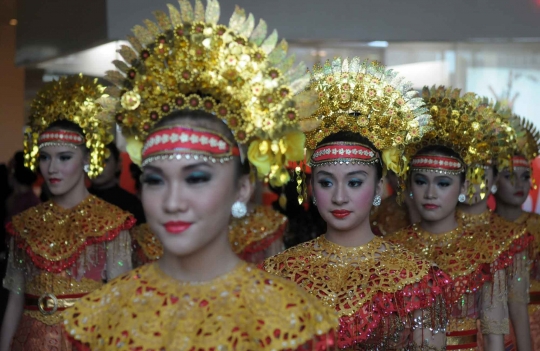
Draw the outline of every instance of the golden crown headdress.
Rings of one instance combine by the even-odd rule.
[[[227,26],[218,24],[220,9],[217,0],[208,0],[206,10],[200,0],[196,0],[194,8],[188,0],[179,0],[180,10],[169,4],[169,15],[159,11],[154,12],[157,22],[145,21],[146,27],[138,26],[133,27],[134,36],[128,37],[131,47],[123,46],[119,51],[124,60],[114,62],[119,71],[109,71],[106,78],[117,86],[108,90],[112,96],[120,98],[116,118],[129,142],[137,144],[136,151],[129,154],[136,160],[139,156],[142,144],[155,124],[173,111],[187,109],[208,111],[223,120],[232,131],[237,143],[241,145],[249,145],[248,158],[257,168],[260,174],[269,175],[274,184],[283,183],[289,179],[285,166],[288,161],[302,159],[304,136],[296,131],[299,115],[298,100],[293,96],[303,89],[309,78],[303,63],[293,67],[294,57],[287,57],[287,43],[283,40],[278,44],[278,36],[275,30],[267,37],[267,24],[261,19],[256,27],[253,15],[246,16],[245,11],[237,7]]]
[[[327,62],[322,66],[317,65],[312,69],[310,85],[307,90],[317,93],[319,106],[311,116],[301,119],[301,124],[306,136],[306,147],[312,152],[325,137],[341,131],[349,131],[360,134],[372,142],[375,147],[383,153],[382,158],[386,167],[400,175],[405,169],[401,154],[404,146],[411,142],[418,141],[429,128],[430,117],[422,99],[418,97],[418,93],[412,89],[412,85],[394,72],[375,62],[362,61],[356,57],[351,60],[338,58]]]
[[[63,77],[56,81],[49,82],[38,92],[31,105],[29,121],[29,125],[26,129],[24,142],[25,166],[33,170],[37,169],[37,160],[40,146],[64,144],[68,145],[77,144],[85,144],[89,150],[90,162],[87,175],[91,178],[98,176],[103,170],[105,160],[108,156],[106,145],[114,140],[114,136],[111,132],[113,125],[114,103],[108,95],[104,93],[105,87],[99,84],[96,79],[89,78],[81,74],[75,76]],[[66,120],[74,123],[80,127],[85,135],[81,136],[75,135],[79,133],[63,133],[59,131],[52,133],[44,133],[52,123],[61,120]]]
[[[540,149],[540,133],[532,122],[524,118],[514,114],[509,117],[510,123],[516,134],[515,153],[523,156],[530,162],[536,158]]]
[[[473,93],[467,93],[462,95],[459,89],[446,88],[442,86],[436,88],[434,85],[431,89],[427,87],[423,88],[422,95],[431,116],[433,128],[426,133],[419,142],[409,144],[405,149],[405,158],[412,168],[416,167],[412,158],[422,149],[428,146],[437,145],[448,147],[457,153],[463,160],[465,164],[449,169],[441,168],[440,172],[461,173],[467,168],[467,178],[470,182],[468,193],[470,198],[475,192],[474,183],[479,185],[485,197],[485,173],[484,166],[489,165],[494,157],[493,149],[499,137],[493,133],[499,128],[496,115],[493,109],[488,107],[483,98]]]

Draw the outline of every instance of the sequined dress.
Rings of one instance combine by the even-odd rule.
[[[412,340],[411,329],[418,325],[414,321],[415,316],[420,318],[426,328],[431,328],[436,331],[443,330],[447,324],[444,297],[449,279],[445,274],[418,256],[377,236],[367,244],[359,247],[343,247],[328,241],[323,235],[313,240],[296,246],[268,259],[263,263],[262,268],[268,272],[291,280],[316,297],[325,305],[336,310],[340,318],[340,325],[337,338],[338,347],[359,350],[415,349]]]
[[[133,227],[130,232],[131,233],[133,248],[133,266],[138,267],[157,260],[163,255],[163,247],[160,241],[153,233],[147,223],[146,223]]]
[[[292,349],[323,350],[332,348],[332,330],[337,324],[337,318],[333,312],[321,305],[313,298],[288,281],[272,276],[245,262],[241,262],[232,271],[210,281],[196,283],[179,281],[162,272],[158,261],[135,269],[83,298],[80,302],[65,314],[65,329],[80,350],[205,350],[288,350]]]
[[[62,332],[62,311],[73,306],[81,297],[103,285],[107,281],[131,269],[131,248],[128,230],[135,222],[132,216],[117,207],[91,195],[71,209],[64,209],[51,202],[41,204],[15,216],[7,228],[12,237],[7,271],[3,286],[8,290],[24,295],[24,311],[12,343],[12,350],[40,351],[54,351],[71,350],[71,346]]]
[[[288,223],[287,217],[267,206],[257,206],[244,217],[237,219],[233,219],[229,227],[229,240],[235,253],[241,258],[246,261],[254,263],[260,263],[266,258],[283,250],[284,248],[282,239]]]
[[[540,215],[533,213],[528,213],[524,212],[514,223],[526,226],[528,232],[534,236],[534,240],[532,252],[532,262],[530,278],[529,303],[529,317],[531,332],[533,350],[540,351]]]
[[[513,264],[513,257],[527,248],[531,241],[530,236],[524,235],[524,231],[519,232],[505,238],[500,234],[505,231],[500,227],[491,227],[487,225],[468,227],[460,220],[457,228],[447,233],[434,235],[422,230],[418,224],[414,224],[389,236],[388,240],[401,245],[434,262],[452,278],[452,290],[448,301],[451,305],[451,311],[447,334],[447,350],[476,350],[481,346],[479,334],[509,334],[508,296],[519,293],[517,286],[517,276],[513,275],[508,281],[505,269]]]

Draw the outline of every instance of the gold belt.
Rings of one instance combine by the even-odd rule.
[[[51,293],[45,293],[38,297],[34,295],[25,294],[25,304],[24,308],[28,310],[39,310],[42,314],[47,315],[51,315],[58,311],[62,311],[68,308],[73,306],[80,298],[86,295],[86,293],[66,295],[57,296]]]

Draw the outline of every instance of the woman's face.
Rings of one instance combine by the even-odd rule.
[[[53,196],[63,196],[82,183],[84,186],[85,176],[84,169],[85,159],[85,155],[82,149],[78,147],[75,148],[67,146],[47,146],[39,149],[39,167],[42,174],[49,189]]]
[[[249,176],[243,176],[238,180],[235,162],[213,163],[184,158],[180,160],[165,160],[155,161],[144,167],[142,177],[142,201],[148,224],[164,245],[165,251],[180,257],[190,255],[215,242],[227,238],[228,226],[231,214],[231,207],[235,201],[248,202],[251,190]]]
[[[370,212],[375,195],[382,193],[381,181],[376,179],[376,167],[367,165],[327,165],[314,167],[313,190],[313,194],[316,199],[318,209],[321,216],[326,222],[328,226],[340,231],[350,231],[360,226],[364,221],[369,220]]]
[[[465,193],[465,185],[461,183],[461,179],[459,175],[447,175],[434,172],[424,171],[413,171],[411,175],[411,189],[413,196],[414,203],[421,216],[424,221],[434,222],[442,220],[454,215],[460,193]]]
[[[498,190],[495,195],[498,203],[500,201],[509,205],[519,207],[526,201],[531,187],[530,176],[530,169],[520,168],[514,169],[513,175],[507,170],[502,171],[499,175],[497,184]]]

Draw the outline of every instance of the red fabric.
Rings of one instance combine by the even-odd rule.
[[[457,158],[444,156],[424,155],[417,155],[412,159],[411,163],[411,167],[416,168],[435,169],[439,169],[451,171],[459,171],[464,167],[461,163]]]
[[[232,155],[239,155],[239,151],[238,147],[234,146],[227,140],[217,133],[189,128],[175,126],[173,127],[158,130],[149,135],[144,145],[142,152],[143,159],[155,154],[159,154],[165,152],[186,150],[192,153],[199,153],[214,155],[217,157]]]
[[[55,130],[53,131],[46,131],[40,134],[38,140],[38,144],[49,142],[55,142],[68,143],[77,145],[84,144],[85,139],[80,133],[64,130]]]
[[[377,153],[367,146],[358,143],[336,142],[322,145],[316,149],[311,157],[311,162],[316,164],[322,162],[326,162],[338,159],[345,159],[367,161],[371,161],[377,157]]]
[[[392,328],[391,323],[387,322],[383,323],[384,320],[389,318],[391,314],[396,314],[402,318],[406,317],[413,311],[425,309],[433,305],[435,301],[438,297],[448,295],[451,280],[449,276],[441,270],[433,267],[428,274],[417,283],[404,286],[403,289],[393,293],[384,293],[379,291],[370,301],[357,310],[355,314],[351,316],[344,316],[340,317],[340,327],[339,327],[337,344],[339,348],[347,348],[363,342],[375,335],[381,335],[376,331],[380,328]]]

